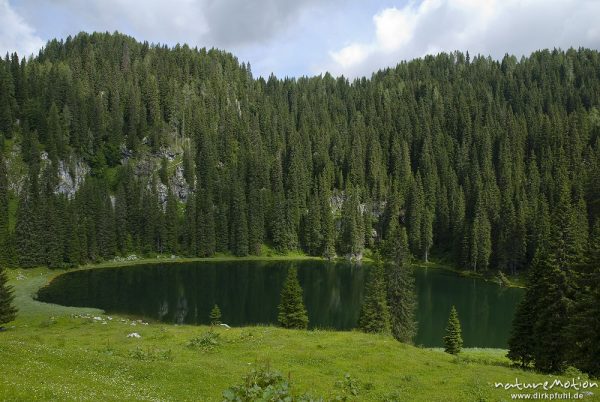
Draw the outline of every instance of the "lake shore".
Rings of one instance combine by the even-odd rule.
[[[296,252],[296,253],[250,256],[241,257],[230,255],[218,255],[211,257],[199,257],[161,256],[147,258],[135,256],[135,259],[128,259],[128,257],[123,257],[117,260],[111,260],[93,264],[87,264],[69,270],[80,269],[88,269],[114,267],[161,263],[219,262],[234,261],[301,261],[308,260],[327,261],[327,259]],[[457,268],[438,260],[433,259],[429,262],[417,261],[413,262],[412,266],[421,269],[438,269],[452,272],[463,277],[473,278],[495,283],[503,287],[525,288],[525,278],[522,276],[506,276],[501,280],[491,271],[485,274]],[[369,251],[362,260],[357,264],[374,262]],[[348,262],[346,258],[338,257],[331,260],[333,262]]]
[[[187,399],[220,400],[223,389],[241,382],[241,377],[251,369],[266,364],[292,378],[292,388],[299,393],[310,390],[313,395],[332,399],[339,390],[335,385],[347,374],[358,383],[358,400],[411,400],[418,401],[441,400],[449,401],[510,399],[510,392],[493,387],[494,382],[526,381],[539,382],[547,380],[548,376],[512,368],[502,349],[466,349],[458,356],[451,356],[438,349],[425,349],[398,343],[389,336],[322,330],[300,331],[258,326],[227,329],[198,326],[144,323],[121,316],[107,316],[97,309],[67,307],[38,302],[32,298],[36,291],[53,277],[66,270],[31,269],[9,269],[10,282],[15,288],[16,304],[20,311],[16,321],[8,325],[8,330],[0,334],[0,371],[5,373],[0,380],[0,400],[68,400],[86,397],[96,399]],[[217,345],[207,350],[189,347],[190,340],[205,336],[210,332],[217,333]],[[126,337],[134,332],[140,335],[139,339]]]

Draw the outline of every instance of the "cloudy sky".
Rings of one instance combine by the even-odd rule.
[[[232,52],[242,61],[250,61],[254,75],[298,76],[319,74],[328,71],[335,75],[368,76],[379,68],[396,65],[399,61],[445,51],[459,50],[501,58],[506,52],[520,56],[541,48],[589,47],[600,50],[600,0],[374,0],[168,0],[0,0],[0,54],[16,51],[21,55],[36,53],[50,38],[64,38],[82,31],[119,31],[153,43],[187,43],[192,46],[221,48]]]

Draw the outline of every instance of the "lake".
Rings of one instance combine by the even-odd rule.
[[[152,264],[115,268],[103,268],[70,272],[59,276],[38,293],[39,300],[70,306],[101,308],[107,312],[131,315],[176,324],[208,324],[210,309],[217,303],[222,311],[222,321],[232,326],[263,324],[276,324],[280,291],[289,268],[296,265],[302,286],[311,328],[324,328],[347,331],[356,327],[369,270],[369,265],[306,260],[302,261],[237,261]],[[461,277],[454,273],[437,269],[414,269],[418,299],[417,319],[419,324],[415,344],[430,347],[442,346],[442,340],[451,305],[456,305],[462,326],[465,347],[506,347],[513,316],[523,293],[523,289],[505,288],[482,280]]]

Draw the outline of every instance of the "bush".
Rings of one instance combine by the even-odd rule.
[[[284,378],[280,372],[270,370],[267,366],[258,370],[254,369],[243,378],[243,383],[224,390],[223,395],[225,401],[247,402],[256,401],[281,401],[290,402],[295,400],[291,394],[289,382]]]
[[[220,334],[212,331],[209,331],[199,336],[194,338],[193,338],[188,342],[187,346],[191,348],[198,348],[204,351],[209,351],[214,349],[220,345]]]

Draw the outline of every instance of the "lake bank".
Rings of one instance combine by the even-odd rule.
[[[59,272],[38,268],[31,270],[9,270],[10,282],[15,288],[19,316],[6,332],[1,333],[0,364],[0,400],[67,400],[87,398],[97,399],[158,400],[221,400],[221,392],[226,388],[241,381],[241,377],[252,368],[267,363],[291,378],[293,389],[300,393],[310,390],[312,394],[331,398],[338,390],[335,384],[348,374],[358,382],[358,400],[408,400],[421,401],[442,400],[449,401],[510,399],[510,392],[493,387],[494,382],[532,381],[539,382],[549,380],[551,376],[510,368],[503,349],[466,349],[458,358],[434,349],[424,349],[398,343],[390,337],[352,332],[286,330],[274,327],[251,327],[213,330],[218,334],[216,347],[206,350],[187,347],[190,340],[204,336],[211,328],[204,326],[177,326],[152,323],[145,325],[121,316],[108,317],[95,309],[65,307],[37,302],[30,297],[36,290]],[[140,333],[141,339],[126,338],[132,332]]]
[[[114,267],[125,267],[134,265],[155,264],[168,264],[198,262],[253,261],[300,261],[307,260],[341,262],[350,262],[346,258],[339,257],[329,260],[322,257],[310,256],[300,252],[292,252],[285,254],[272,254],[270,252],[265,255],[252,255],[240,257],[226,254],[218,255],[210,257],[186,257],[176,256],[173,258],[167,255],[152,257],[139,257],[134,254],[134,258],[126,257],[119,257],[112,260],[104,261],[97,263],[81,265],[75,268],[64,269],[65,272],[77,270]],[[497,274],[490,272],[485,274],[468,270],[463,270],[441,260],[433,259],[426,263],[422,261],[413,261],[412,266],[419,269],[438,269],[452,272],[460,276],[479,279],[486,281],[492,282],[504,287],[525,288],[526,280],[523,275],[513,276],[505,275],[505,280],[501,281],[497,279]],[[370,251],[367,251],[364,258],[355,264],[368,263],[373,263]]]

